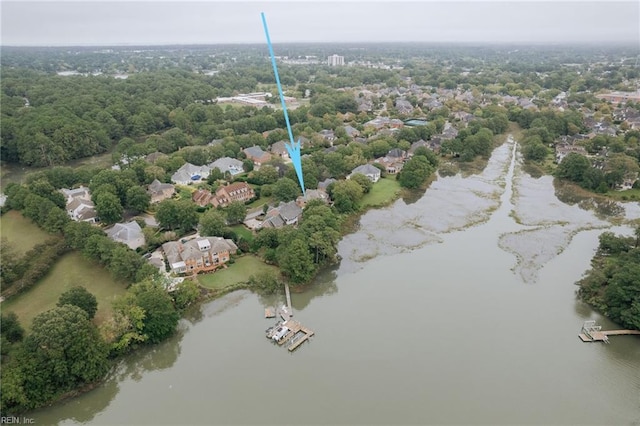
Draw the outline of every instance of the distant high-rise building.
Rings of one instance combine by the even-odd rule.
[[[328,65],[331,66],[340,66],[344,65],[344,57],[335,54],[328,57]]]

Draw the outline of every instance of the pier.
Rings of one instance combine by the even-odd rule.
[[[596,342],[600,341],[605,343],[609,343],[609,336],[628,335],[640,335],[640,330],[602,330],[601,326],[597,325],[595,321],[591,320],[585,322],[579,335],[580,339],[584,342]]]
[[[277,322],[274,326],[270,327],[266,330],[266,337],[281,346],[287,345],[290,352],[294,351],[314,334],[312,330],[304,326],[299,322],[291,319],[293,313],[289,286],[285,282],[286,305],[283,305],[275,310],[270,307],[265,309],[265,317],[270,318],[279,317],[283,320]]]
[[[285,293],[286,297],[287,305],[289,316],[293,316],[293,312],[292,307],[291,298],[289,286],[287,282],[285,282]]]

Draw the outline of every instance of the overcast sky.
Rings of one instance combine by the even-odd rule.
[[[426,42],[613,42],[640,43],[640,1],[502,1],[471,0],[465,1],[383,1],[369,0],[332,2],[300,0],[293,2],[275,1],[139,1],[11,1],[1,0],[1,45],[103,45],[257,43],[266,42],[259,13],[265,11],[272,42],[287,42],[411,41]]]

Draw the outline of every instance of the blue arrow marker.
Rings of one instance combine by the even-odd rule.
[[[303,194],[306,195],[302,169],[300,149],[300,140],[296,143],[294,140],[292,131],[286,107],[284,96],[281,85],[278,72],[274,53],[269,34],[265,16],[262,11],[261,16],[268,45],[269,51],[274,72],[277,86],[284,114],[286,124],[290,141],[290,144],[285,143],[285,146],[293,163]]]

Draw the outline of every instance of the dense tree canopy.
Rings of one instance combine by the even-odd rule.
[[[578,283],[580,287],[578,293],[582,300],[592,305],[614,321],[625,327],[640,330],[640,227],[637,228],[633,237],[616,236],[612,233],[606,232],[601,235],[598,251],[592,260],[592,270]]]
[[[61,294],[58,300],[57,306],[72,305],[79,307],[87,313],[89,320],[93,319],[97,311],[97,305],[98,305],[96,297],[84,288],[85,287],[77,286],[68,290]]]

